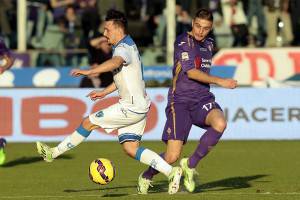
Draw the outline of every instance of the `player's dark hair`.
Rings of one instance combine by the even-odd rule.
[[[113,21],[115,25],[119,26],[123,29],[126,34],[127,30],[127,19],[124,13],[114,9],[111,9],[107,11],[107,15],[106,16],[105,21]]]
[[[200,9],[196,12],[196,13],[194,17],[194,19],[197,18],[203,19],[213,22],[213,16],[212,12],[206,9],[202,8]]]

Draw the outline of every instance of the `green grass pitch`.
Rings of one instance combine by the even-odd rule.
[[[228,199],[233,200],[268,199],[273,200],[300,199],[300,141],[222,141],[216,147],[206,158],[201,161],[197,169],[198,173],[196,191],[191,194],[185,191],[182,184],[179,194],[171,195],[166,194],[168,183],[166,177],[159,175],[155,177],[153,185],[148,195],[136,195],[136,182],[140,173],[146,166],[126,156],[117,141],[114,142],[86,142],[68,152],[52,163],[46,163],[37,155],[34,143],[9,143],[6,148],[7,156],[6,164],[0,167],[0,199],[94,199],[113,199],[118,200],[129,199],[156,199],[177,199],[192,200],[196,199],[207,200],[219,200]],[[88,167],[91,161],[99,157],[103,157],[112,160],[116,167],[116,176],[112,183],[105,186],[99,186],[88,179]],[[161,141],[151,142],[142,142],[142,146],[147,147],[157,152],[162,152],[165,147]],[[183,157],[192,152],[198,142],[189,142],[184,148]]]

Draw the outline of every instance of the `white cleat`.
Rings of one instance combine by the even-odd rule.
[[[169,186],[168,193],[170,194],[174,194],[178,192],[180,185],[180,181],[182,174],[182,169],[179,167],[173,167],[172,171],[171,172],[171,173],[168,178],[169,180]]]

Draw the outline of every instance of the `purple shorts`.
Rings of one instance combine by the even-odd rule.
[[[162,137],[162,141],[166,142],[169,140],[181,140],[185,144],[189,135],[190,130],[193,124],[206,130],[207,126],[205,123],[205,120],[209,112],[213,109],[218,109],[222,110],[218,103],[217,104],[214,100],[210,100],[212,101],[201,102],[194,104],[188,104],[180,103],[168,104],[165,111],[166,113],[167,121],[166,121]]]

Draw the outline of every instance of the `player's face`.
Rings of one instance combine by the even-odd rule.
[[[108,43],[113,45],[117,44],[118,40],[118,27],[112,22],[114,21],[106,21],[104,25],[104,31],[103,35],[108,38]]]
[[[201,41],[203,41],[212,29],[212,27],[213,23],[210,21],[205,19],[195,18],[192,23],[192,33],[196,40]]]

